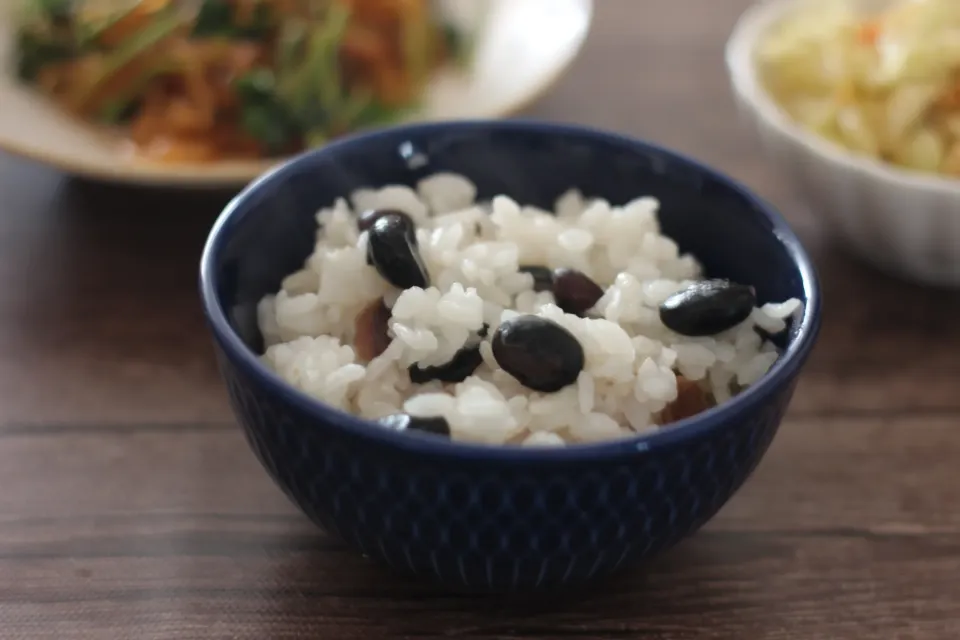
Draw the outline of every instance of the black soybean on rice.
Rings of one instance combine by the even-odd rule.
[[[706,282],[694,257],[679,254],[676,243],[660,233],[656,200],[642,196],[621,206],[567,192],[549,213],[499,195],[489,203],[475,202],[475,187],[466,177],[436,173],[413,189],[397,186],[361,190],[319,212],[322,231],[305,266],[285,279],[279,291],[260,302],[259,322],[268,347],[262,359],[292,385],[323,402],[376,421],[370,428],[396,428],[472,442],[550,446],[615,439],[659,428],[664,423],[725,400],[763,376],[779,356],[774,346],[760,337],[784,331],[788,319],[801,311],[798,299],[758,306],[748,283]],[[356,320],[380,300],[389,312],[387,323]],[[519,331],[534,332],[521,341],[509,339]],[[371,233],[390,232],[371,241]]]

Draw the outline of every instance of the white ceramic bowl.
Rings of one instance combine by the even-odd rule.
[[[410,117],[414,120],[453,120],[501,117],[521,109],[544,94],[574,60],[590,29],[594,0],[443,0],[439,6],[447,11],[449,17],[476,34],[474,58],[467,72],[448,69],[436,76],[427,89],[422,109]],[[10,72],[13,56],[14,10],[23,0],[0,0],[0,150],[48,164],[71,174],[107,181],[182,187],[237,187],[245,184],[287,158],[274,158],[255,161],[228,161],[199,164],[154,163],[131,156],[121,136],[80,123],[16,80]]]
[[[742,116],[757,130],[764,149],[781,167],[808,201],[814,213],[825,220],[840,239],[858,255],[886,272],[920,283],[944,286],[960,286],[960,180],[903,170],[851,152],[800,127],[768,95],[759,82],[754,61],[755,44],[764,32],[801,4],[803,0],[768,0],[753,6],[741,16],[726,46],[726,61],[736,99]]]

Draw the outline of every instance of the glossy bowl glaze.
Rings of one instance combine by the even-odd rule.
[[[664,149],[613,134],[569,126],[518,121],[418,124],[351,138],[301,156],[253,183],[226,208],[211,232],[200,266],[202,299],[232,405],[259,460],[284,492],[315,522],[361,552],[396,569],[463,591],[526,592],[583,586],[673,545],[709,520],[751,474],[773,438],[791,398],[797,377],[815,342],[820,323],[820,295],[812,265],[794,235],[777,213],[727,177]],[[709,273],[754,285],[762,302],[797,297],[805,302],[804,314],[790,328],[785,354],[763,379],[730,402],[646,436],[607,443],[548,449],[461,444],[417,433],[396,433],[319,403],[286,384],[258,361],[262,341],[256,325],[256,305],[263,295],[277,291],[282,278],[299,267],[313,249],[316,210],[360,187],[399,183],[411,185],[427,174],[442,170],[462,173],[477,182],[480,198],[506,193],[523,202],[547,207],[570,186],[620,205],[641,194],[660,198],[663,230],[700,259]]]

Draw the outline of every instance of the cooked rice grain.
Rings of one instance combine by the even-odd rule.
[[[400,186],[361,190],[319,212],[316,247],[302,269],[286,278],[278,292],[261,300],[258,319],[267,347],[262,360],[288,382],[314,398],[371,420],[402,411],[421,417],[443,416],[449,423],[453,440],[544,447],[617,439],[657,429],[677,396],[677,374],[697,384],[718,403],[761,378],[777,360],[778,352],[756,332],[778,333],[803,310],[798,299],[759,306],[739,325],[714,336],[693,338],[676,334],[661,323],[657,307],[670,296],[703,276],[695,258],[680,254],[676,242],[660,233],[657,200],[644,196],[618,207],[571,190],[558,199],[554,213],[526,206],[500,194],[489,203],[475,202],[476,187],[465,177],[446,173],[425,178],[416,189]],[[576,337],[584,349],[585,365],[575,384],[554,393],[539,393],[526,388],[496,364],[490,341],[499,324],[521,314],[536,314],[555,321]],[[367,233],[357,231],[356,216],[365,209],[401,209],[416,222],[421,255],[434,283],[429,289],[393,290],[366,261]],[[518,271],[524,264],[579,269],[605,289],[589,318],[563,313],[549,292],[534,292],[532,275]],[[388,348],[371,362],[360,362],[353,347],[356,315],[380,296],[391,310]],[[462,348],[475,346],[482,327],[488,328],[479,346],[483,363],[463,383],[413,385],[406,368],[442,365]]]

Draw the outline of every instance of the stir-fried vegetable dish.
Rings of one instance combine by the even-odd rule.
[[[163,162],[193,163],[284,155],[358,129],[389,123],[416,107],[434,70],[446,63],[464,63],[468,51],[466,35],[445,22],[431,0],[143,0],[127,3],[68,0],[30,0],[17,27],[16,74],[83,121],[121,127],[140,155]]]
[[[757,63],[764,85],[790,116],[806,128],[859,153],[911,169],[960,177],[960,0],[899,0],[888,3],[882,11],[866,13],[850,0],[818,0],[806,5],[772,29],[758,47]]]

